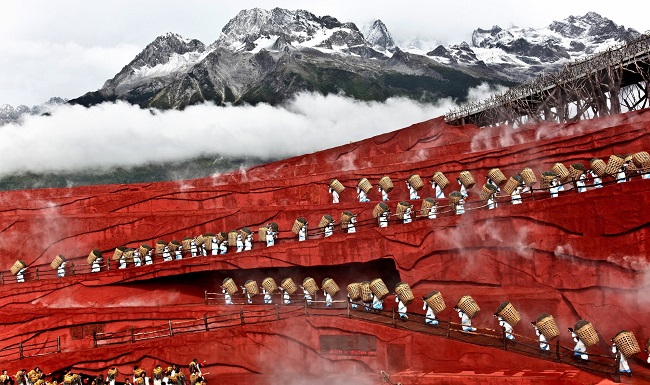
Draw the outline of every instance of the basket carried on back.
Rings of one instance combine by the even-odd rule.
[[[424,184],[422,180],[418,174],[413,174],[409,176],[407,180],[412,187],[417,191],[420,191],[424,186]]]
[[[361,298],[363,302],[367,303],[372,302],[373,298],[373,294],[371,289],[370,286],[370,282],[366,281],[360,283],[361,291]]]
[[[262,287],[269,293],[273,293],[279,288],[273,278],[269,277],[266,277],[262,282]]]
[[[497,187],[489,183],[486,183],[482,188],[479,194],[480,199],[485,203],[492,197],[492,195],[496,193],[497,189]]]
[[[412,291],[408,283],[404,282],[400,282],[396,285],[395,290],[395,292],[401,302],[407,305],[411,304],[413,302],[414,298]]]
[[[551,182],[558,176],[554,173],[549,171],[546,171],[541,174],[541,182],[540,187],[543,189],[547,189],[551,186]]]
[[[479,314],[480,310],[478,304],[474,301],[472,297],[467,295],[460,298],[458,302],[457,307],[461,309],[464,313],[468,315],[469,318],[473,318]]]
[[[523,181],[523,179],[520,175],[516,174],[509,178],[509,179],[503,188],[503,191],[505,195],[511,195],[514,191],[514,190],[520,186]]]
[[[194,238],[194,243],[198,246],[200,246],[204,244],[205,242],[205,237],[203,235],[199,235]]]
[[[318,291],[318,287],[316,282],[313,278],[309,277],[308,277],[303,280],[303,287],[307,290],[310,295],[314,296]]]
[[[370,282],[370,288],[373,294],[378,298],[382,300],[388,296],[389,292],[387,287],[381,278],[376,278]]]
[[[601,159],[595,158],[590,160],[590,167],[592,171],[596,174],[601,177],[605,175],[605,171],[607,167],[606,163]]]
[[[559,330],[555,321],[551,315],[546,313],[542,313],[538,318],[535,324],[541,334],[545,337],[548,342],[560,335]]]
[[[465,188],[468,189],[472,188],[475,184],[475,181],[473,177],[469,171],[462,171],[461,173],[460,171],[458,178]]]
[[[188,251],[190,250],[193,239],[188,237],[187,237],[182,240],[182,244],[183,250]]]
[[[527,186],[532,186],[537,183],[537,180],[534,173],[532,169],[528,167],[526,167],[519,173],[522,177],[524,181]]]
[[[456,205],[459,204],[463,196],[459,191],[454,191],[449,194],[449,205],[453,208],[455,208]]]
[[[433,181],[442,189],[446,188],[450,183],[449,181],[443,173],[438,171],[439,172],[434,173],[432,177],[432,181]]]
[[[623,157],[619,155],[611,155],[607,163],[607,165],[605,169],[605,174],[614,175],[619,171],[621,167],[625,162],[624,157]]]
[[[583,320],[579,320],[574,327],[574,332],[584,343],[587,347],[592,346],[598,343],[599,338],[595,329],[591,323],[587,321]]]
[[[155,246],[155,253],[158,254],[162,254],[164,251],[165,246],[167,245],[165,241],[163,240],[157,240]]]
[[[398,218],[403,219],[405,211],[411,206],[409,203],[402,201],[400,202],[399,202],[396,209],[396,213],[398,217]]]
[[[11,266],[10,270],[13,275],[15,275],[22,269],[27,266],[26,265],[25,262],[21,260],[18,260],[14,262],[15,263]]]
[[[383,190],[387,192],[391,192],[393,190],[394,186],[391,180],[388,176],[384,176],[379,180],[378,184],[381,188]]]
[[[101,251],[100,251],[97,249],[93,249],[89,254],[87,258],[87,263],[90,264],[91,264],[97,260],[97,259],[102,257]]]
[[[252,297],[258,294],[259,294],[259,289],[256,281],[252,280],[248,280],[243,284],[247,291],[247,294],[251,296]]]
[[[332,216],[328,215],[324,215],[321,219],[319,223],[318,227],[323,228],[334,222],[334,220]]]
[[[362,178],[357,184],[357,186],[367,194],[372,189],[372,185],[368,180],[367,178]]]
[[[344,211],[341,216],[341,222],[340,220],[341,227],[343,230],[347,230],[351,219],[355,216],[354,215],[352,212],[348,211]]]
[[[428,197],[423,200],[421,205],[420,212],[422,216],[428,216],[429,213],[432,207],[436,206],[437,203],[436,203],[435,199],[431,197]]]
[[[503,302],[498,308],[496,314],[500,316],[513,327],[521,320],[521,315],[514,307],[510,302]]]
[[[119,260],[122,256],[123,254],[126,249],[126,247],[122,246],[115,248],[112,258],[112,260]]]
[[[244,227],[239,231],[242,233],[242,237],[245,238],[250,235],[252,234],[252,230],[248,227]]]
[[[551,171],[558,175],[559,175],[561,181],[563,182],[567,181],[569,176],[569,172],[567,168],[561,163],[556,163],[552,166]]]
[[[175,251],[182,247],[180,242],[176,240],[172,240],[168,245],[168,249],[172,252],[176,252]]]
[[[231,278],[226,278],[223,280],[222,287],[231,295],[237,293],[238,289],[238,288],[233,279]]]
[[[496,185],[500,186],[504,183],[505,183],[507,179],[503,173],[501,172],[499,168],[494,168],[490,170],[489,170],[487,174],[491,181],[492,180]]]
[[[638,152],[633,155],[632,160],[632,161],[637,168],[641,169],[645,168],[650,167],[650,154],[647,153],[649,152],[641,151],[643,152]]]
[[[332,179],[329,184],[329,187],[336,191],[339,195],[340,194],[344,191],[345,187],[336,179]]]
[[[580,176],[585,172],[585,166],[579,163],[575,163],[570,166],[569,171],[569,179],[575,181],[579,180]]]
[[[147,255],[151,249],[150,245],[142,244],[138,249],[141,256],[143,256],[143,257]]]
[[[436,291],[430,291],[423,299],[427,304],[434,312],[434,314],[438,314],[443,311],[446,307],[444,300],[440,292]]]
[[[614,336],[613,340],[620,352],[627,358],[632,357],[641,352],[640,347],[634,335],[631,331],[621,330]]]
[[[239,232],[236,230],[230,230],[232,231],[228,232],[228,244],[232,246],[236,245],[238,234],[239,236]]]
[[[333,279],[329,278],[325,278],[322,283],[322,287],[326,292],[332,296],[335,296],[340,290],[339,286],[336,283]]]
[[[260,242],[266,242],[267,230],[269,229],[265,226],[258,228],[258,238]]]
[[[66,261],[66,258],[62,255],[57,255],[51,263],[50,265],[52,269],[58,269],[61,265],[62,263]]]
[[[126,262],[130,262],[130,263],[134,262],[134,254],[135,250],[131,248],[129,248],[124,251],[123,256]]]
[[[356,301],[360,299],[361,299],[361,284],[359,283],[350,283],[346,288],[348,295],[352,301]]]
[[[219,242],[223,242],[228,240],[228,233],[224,232],[220,232],[216,234],[217,239]]]
[[[379,202],[375,207],[373,210],[373,217],[376,218],[382,214],[389,211],[389,208],[387,204],[383,202]]]
[[[214,240],[215,235],[212,233],[203,233],[202,236],[204,240],[204,246],[207,250],[211,250],[212,248],[213,238]]]
[[[292,278],[288,277],[288,278],[283,279],[280,284],[281,287],[290,295],[294,294],[297,290],[297,287]]]
[[[306,219],[303,217],[298,217],[294,222],[293,226],[292,227],[292,232],[297,235],[302,227],[307,223]]]

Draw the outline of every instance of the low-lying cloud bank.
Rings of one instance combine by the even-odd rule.
[[[363,102],[342,96],[301,93],[284,106],[276,107],[268,105],[219,107],[209,104],[188,107],[183,111],[162,111],[142,109],[123,102],[107,103],[89,108],[66,105],[55,108],[50,116],[29,116],[20,124],[11,124],[0,127],[0,152],[4,155],[0,166],[0,176],[23,172],[54,172],[136,166],[152,162],[178,161],[193,158],[203,154],[226,156],[250,156],[264,158],[281,158],[309,153],[399,129],[418,122],[441,116],[455,105],[448,99],[433,105],[402,98],[393,98],[383,102]]]

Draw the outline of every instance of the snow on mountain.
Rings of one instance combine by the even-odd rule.
[[[57,97],[53,97],[46,102],[40,105],[36,105],[31,108],[24,105],[20,105],[15,108],[9,104],[0,105],[0,126],[10,123],[16,123],[21,121],[25,115],[41,115],[49,113],[54,106],[68,102],[67,100]]]
[[[397,47],[393,38],[385,24],[381,20],[377,19],[373,23],[365,25],[361,30],[366,39],[375,50],[390,55],[390,53],[394,52]]]

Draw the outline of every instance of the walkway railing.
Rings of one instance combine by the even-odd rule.
[[[60,336],[55,339],[57,340],[48,340],[36,343],[27,343],[21,342],[6,346],[0,349],[0,357],[3,361],[15,359],[23,359],[29,357],[41,356],[61,352]]]

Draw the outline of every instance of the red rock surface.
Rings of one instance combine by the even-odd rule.
[[[379,326],[370,327],[336,317],[292,320],[264,327],[255,325],[113,347],[92,348],[92,339],[72,340],[74,326],[103,323],[106,331],[123,330],[226,309],[202,306],[205,291],[216,292],[224,277],[233,277],[240,285],[247,279],[292,277],[298,283],[306,276],[334,278],[343,289],[347,283],[381,277],[391,290],[398,281],[408,281],[417,297],[438,289],[448,304],[441,318],[457,320],[452,308],[460,296],[470,294],[483,310],[474,323],[486,328],[498,328],[492,314],[502,301],[510,301],[523,315],[516,332],[535,337],[528,323],[544,311],[553,314],[562,332],[562,345],[573,346],[565,329],[581,319],[592,321],[602,339],[590,352],[606,354],[610,338],[621,329],[632,330],[643,345],[650,336],[648,308],[650,227],[650,180],[635,179],[579,194],[572,189],[551,200],[545,191],[525,196],[523,205],[513,206],[504,198],[496,210],[487,210],[477,198],[487,170],[498,166],[508,177],[529,165],[538,175],[557,162],[588,164],[591,158],[650,150],[649,110],[565,125],[550,124],[514,130],[507,128],[448,127],[440,118],[359,142],[246,170],[192,181],[2,192],[0,199],[0,262],[7,270],[17,258],[28,262],[30,274],[26,282],[18,285],[9,271],[3,271],[1,333],[5,346],[20,342],[36,342],[61,338],[62,354],[5,362],[9,370],[41,364],[51,371],[77,362],[78,369],[102,370],[115,363],[153,365],[157,360],[185,364],[198,354],[208,361],[209,373],[227,373],[235,383],[243,378],[266,380],[282,361],[284,373],[311,375],[352,372],[363,377],[387,368],[387,344],[394,339],[408,347],[404,364],[393,371],[411,370],[417,373],[463,371],[540,370],[554,364],[497,350]],[[281,232],[277,246],[268,249],[257,241],[252,251],[156,264],[149,266],[89,274],[84,257],[95,247],[109,257],[116,246],[136,246],[248,226],[254,230],[270,221],[278,222]],[[435,171],[442,171],[453,182],[446,194],[457,188],[454,179],[461,170],[470,170],[477,181],[462,217],[443,212],[435,220],[419,219],[410,224],[392,223],[387,229],[378,229],[371,213],[381,196],[375,188],[370,194],[371,203],[355,203],[355,183],[364,176],[374,184],[382,175],[389,175],[395,184],[389,205],[394,213],[397,202],[409,198],[404,179],[416,172],[427,182]],[[318,335],[330,333],[346,335],[363,330],[379,337],[378,357],[347,360],[319,354]],[[333,237],[324,240],[315,227],[324,213],[338,220],[345,209],[358,214],[359,224],[356,234],[342,234],[339,228]],[[57,254],[63,254],[75,264],[75,274],[58,280],[48,265]],[[313,234],[307,242],[298,242],[289,229],[297,216],[307,217]],[[334,177],[347,186],[338,205],[332,205],[325,185]],[[433,196],[430,183],[426,183],[420,197]],[[551,368],[563,373],[571,367],[557,364]],[[221,343],[193,345],[204,338]],[[408,310],[421,313],[420,300]]]

